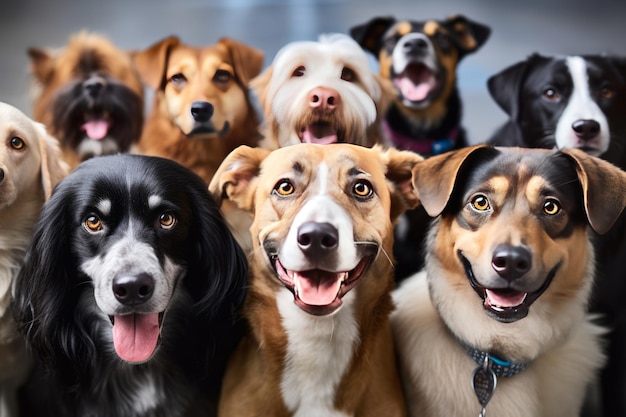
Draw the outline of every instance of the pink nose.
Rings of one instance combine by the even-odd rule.
[[[341,101],[339,93],[335,90],[331,88],[323,87],[317,87],[312,90],[309,94],[309,104],[311,108],[320,108],[326,110],[326,109],[330,110],[335,108],[339,105]]]

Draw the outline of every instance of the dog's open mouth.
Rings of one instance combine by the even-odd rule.
[[[97,141],[104,139],[108,134],[110,127],[110,122],[105,118],[91,118],[86,121],[81,127],[81,128],[89,139]]]
[[[480,296],[483,301],[483,307],[489,316],[503,323],[511,323],[524,318],[528,315],[530,306],[539,298],[548,287],[556,274],[560,264],[557,264],[548,274],[544,282],[538,290],[530,293],[516,290],[512,288],[486,288],[480,285],[476,279],[471,265],[468,259],[459,251],[459,257],[464,267],[466,276],[475,292]]]
[[[294,271],[285,269],[277,256],[271,258],[280,280],[294,295],[294,300],[297,306],[307,313],[318,316],[331,314],[342,305],[342,299],[348,292],[354,288],[370,265],[372,256],[365,256],[352,271],[332,272],[317,269],[305,271]]]
[[[113,325],[113,339],[116,352],[121,359],[131,363],[140,363],[148,361],[153,355],[159,346],[160,342],[161,327],[164,313],[150,313],[146,314],[132,313],[131,314],[121,315],[111,317],[111,321]]]
[[[305,126],[300,129],[299,136],[302,142],[304,143],[327,144],[343,142],[342,135],[339,129],[330,122],[320,120],[314,122],[309,125]]]
[[[420,103],[430,98],[437,89],[439,85],[439,81],[437,75],[432,69],[421,63],[411,63],[405,68],[403,72],[395,77],[394,84],[401,94],[404,99],[414,103]]]

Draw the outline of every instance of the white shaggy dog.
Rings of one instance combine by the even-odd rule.
[[[259,98],[265,115],[265,138],[263,146],[273,149],[303,142],[324,144],[340,142],[353,143],[369,147],[383,141],[379,122],[393,94],[393,86],[373,72],[370,68],[367,55],[353,39],[345,34],[322,34],[318,41],[300,41],[287,44],[276,55],[271,66],[250,83]]]

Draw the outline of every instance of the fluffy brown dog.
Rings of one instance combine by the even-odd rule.
[[[259,138],[257,116],[248,97],[248,81],[260,72],[263,64],[263,54],[256,49],[231,39],[223,38],[213,45],[204,47],[195,47],[184,44],[176,37],[168,37],[136,54],[134,58],[138,69],[144,82],[155,91],[153,106],[136,149],[137,153],[170,158],[193,170],[208,183],[221,162],[231,150],[241,144],[256,145]]]
[[[347,144],[316,145],[298,144],[270,152],[260,148],[239,147],[225,160],[209,187],[214,196],[232,200],[255,216],[251,230],[254,246],[250,261],[250,287],[243,311],[251,329],[230,362],[223,386],[220,408],[220,416],[314,416],[405,416],[404,403],[397,373],[388,317],[393,307],[390,296],[393,285],[393,265],[389,255],[393,242],[392,222],[406,207],[418,204],[409,184],[411,167],[423,159],[415,153],[392,150],[386,151]]]
[[[133,143],[139,138],[143,123],[143,88],[128,53],[116,47],[108,40],[100,35],[82,32],[71,37],[66,47],[58,51],[30,48],[28,52],[33,76],[38,85],[33,114],[35,119],[45,124],[53,135],[60,140],[64,158],[72,168],[89,157],[128,151]]]
[[[380,122],[395,93],[392,84],[371,71],[367,55],[353,39],[344,34],[327,34],[321,36],[317,42],[303,41],[289,43],[278,52],[269,68],[250,83],[258,94],[265,114],[265,126],[263,146],[270,149],[301,143],[317,143],[324,144],[342,142],[370,146],[384,142]]]
[[[577,150],[562,151],[510,148],[475,147],[429,158],[415,168],[413,179],[420,199],[429,215],[439,217],[428,236],[426,268],[403,283],[393,294],[398,307],[391,317],[412,417],[477,416],[484,406],[487,416],[512,417],[538,416],[567,417],[579,415],[585,392],[604,360],[599,337],[602,331],[587,315],[587,304],[592,287],[595,267],[590,228],[601,234],[609,230],[626,204],[626,173],[606,162]]]
[[[15,416],[15,392],[25,377],[29,369],[29,361],[22,338],[18,335],[16,327],[10,312],[11,294],[10,290],[14,279],[20,269],[27,246],[30,241],[32,229],[44,202],[50,196],[52,189],[68,172],[67,165],[61,161],[61,155],[57,140],[48,135],[43,125],[33,121],[16,108],[4,103],[0,103],[0,135],[2,142],[0,149],[0,339],[0,416]]]

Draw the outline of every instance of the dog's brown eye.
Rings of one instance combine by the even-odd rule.
[[[544,89],[543,95],[545,98],[551,101],[557,101],[560,99],[560,95],[556,89],[550,87],[545,90]]]
[[[355,183],[353,187],[353,192],[355,196],[361,199],[365,199],[369,197],[373,194],[373,189],[370,182],[364,180],[360,180]]]
[[[164,213],[160,215],[159,220],[159,224],[161,228],[166,229],[171,229],[175,226],[176,222],[177,221],[175,216],[170,213]]]
[[[16,150],[21,150],[25,147],[25,143],[21,138],[17,137],[13,137],[9,142],[11,147]]]
[[[554,200],[550,199],[548,199],[544,204],[543,209],[544,213],[551,216],[555,215],[559,212],[561,208],[558,202]]]
[[[352,82],[356,81],[356,74],[352,69],[345,67],[342,70],[341,79],[348,82]]]
[[[89,215],[85,220],[83,224],[87,231],[88,231],[92,233],[96,233],[103,230],[103,225],[101,220],[98,216],[94,215]]]
[[[490,209],[490,204],[488,198],[483,195],[476,195],[471,201],[471,205],[475,210],[480,211],[485,211]]]
[[[172,75],[169,80],[172,84],[178,87],[180,87],[184,85],[187,81],[186,77],[181,73],[177,73],[173,75]]]
[[[608,99],[606,100],[613,98],[614,94],[615,94],[614,90],[609,87],[602,87],[600,90],[600,96],[604,99]]]
[[[230,81],[232,77],[231,73],[225,70],[217,70],[213,78],[213,81],[219,83],[226,83]]]
[[[292,183],[288,180],[280,180],[274,188],[274,192],[278,194],[280,196],[288,196],[294,193],[295,192],[295,188]]]
[[[305,71],[305,67],[303,66],[299,66],[293,71],[292,76],[295,77],[300,77],[304,75]]]

